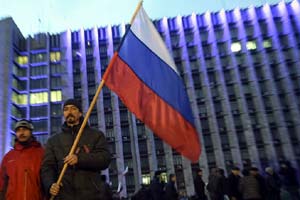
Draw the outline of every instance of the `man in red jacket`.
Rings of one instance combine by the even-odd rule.
[[[0,200],[4,199],[7,200],[39,200],[43,199],[41,182],[40,179],[40,168],[44,150],[40,143],[36,140],[32,133],[33,129],[32,123],[28,120],[22,119],[16,123],[15,128],[16,137],[15,141],[14,148],[7,153],[4,157],[1,164],[0,173]]]

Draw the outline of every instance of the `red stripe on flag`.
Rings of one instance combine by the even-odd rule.
[[[144,122],[150,129],[173,148],[180,153],[194,162],[198,161],[201,151],[196,129],[175,110],[164,101],[138,78],[128,66],[115,54],[113,64],[110,69],[109,74],[106,78],[105,84],[118,95],[131,112],[135,114],[137,118]]]

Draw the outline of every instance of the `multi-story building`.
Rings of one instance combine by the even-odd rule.
[[[300,5],[298,0],[287,3],[281,2],[275,5],[267,5],[212,13],[194,14],[161,19],[153,21],[173,56],[177,66],[186,85],[202,145],[202,154],[198,163],[192,164],[159,139],[146,126],[132,115],[114,93],[104,87],[89,119],[90,125],[105,131],[114,158],[107,172],[114,188],[121,182],[124,186],[123,195],[129,195],[139,188],[140,183],[149,183],[154,171],[159,170],[177,174],[178,188],[185,190],[189,195],[193,194],[193,175],[198,167],[203,168],[207,178],[209,168],[215,166],[228,170],[233,165],[243,166],[248,165],[255,165],[261,169],[267,166],[278,167],[279,161],[288,160],[299,170],[300,162],[300,29]],[[11,18],[0,20],[0,58],[1,90],[0,117],[1,136],[0,154],[2,155],[11,147],[14,136],[12,127],[15,121],[21,118],[31,119],[35,127],[35,135],[44,143],[50,135],[59,130],[62,122],[62,101],[71,97],[81,99],[83,109],[87,110],[113,53],[118,46],[126,29],[126,25],[107,26],[75,31],[68,30],[59,34],[38,33],[33,37],[24,38]],[[124,177],[122,173],[127,166],[129,171]]]

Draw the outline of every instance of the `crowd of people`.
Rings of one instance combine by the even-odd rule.
[[[149,186],[142,185],[142,188],[130,199],[135,200],[300,200],[299,191],[299,183],[298,183],[296,171],[289,162],[283,162],[277,172],[271,167],[266,167],[264,173],[261,173],[257,167],[252,167],[246,168],[241,171],[238,167],[232,167],[231,171],[227,177],[225,175],[225,170],[218,168],[211,168],[207,183],[204,182],[203,177],[203,172],[200,168],[194,178],[195,195],[189,197],[177,191],[176,182],[176,175],[172,174],[169,175],[169,179],[167,183],[161,180],[161,176],[160,172],[156,172]]]
[[[206,187],[210,200],[222,200],[226,199],[235,200],[300,200],[299,191],[299,184],[297,178],[296,170],[293,168],[289,162],[285,162],[281,164],[280,168],[277,173],[272,167],[266,167],[263,176],[257,167],[244,168],[241,173],[239,167],[233,167],[228,177],[225,177],[222,169],[216,168],[212,169],[208,179],[208,183]]]

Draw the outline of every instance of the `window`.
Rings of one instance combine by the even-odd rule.
[[[40,92],[36,93],[30,93],[30,104],[34,105],[33,104],[47,103],[48,101],[48,93],[46,92]]]
[[[51,82],[50,80],[51,84],[51,89],[57,89],[62,87],[62,82],[61,77],[51,77]]]
[[[139,141],[139,150],[141,154],[147,154],[147,145],[145,141],[141,141],[140,143]]]
[[[127,122],[128,120],[128,118],[127,111],[121,111],[120,114],[120,118],[121,122]]]
[[[19,77],[26,77],[27,73],[26,72],[26,68],[22,68],[15,65],[13,65],[13,74],[14,74]]]
[[[196,87],[201,86],[201,82],[199,74],[193,74],[192,76],[194,83],[195,87],[198,86]]]
[[[131,155],[131,146],[130,142],[124,142],[123,145],[123,151],[124,155]],[[125,165],[128,164],[127,165],[131,163],[124,163]]]
[[[47,78],[44,78],[40,79],[30,79],[30,89],[32,90],[36,89],[40,89],[47,88]]]
[[[225,41],[224,43],[220,43],[216,46],[218,46],[218,50],[220,55],[226,55],[227,53],[227,44]]]
[[[230,67],[231,65],[231,60],[229,56],[225,56],[227,57],[222,57],[220,58],[221,64],[223,68]]]
[[[248,25],[244,27],[246,28],[245,29],[247,36],[251,38],[252,37],[255,35],[254,29],[253,25]]]
[[[190,46],[187,48],[188,52],[189,58],[196,58],[197,54],[197,50],[196,46]]]
[[[237,39],[239,34],[238,28],[235,27],[230,29],[231,37],[232,38],[233,38]]]
[[[45,117],[47,117],[47,113],[48,109],[46,105],[42,106],[30,106],[30,118]]]
[[[272,47],[272,43],[271,39],[264,39],[263,42],[263,46],[266,50],[267,49]]]
[[[208,75],[208,79],[210,83],[211,84],[215,84],[217,82],[216,75],[214,72],[209,72]]]
[[[200,104],[199,106],[198,104],[199,113],[202,114],[206,114],[207,113],[207,109],[205,105],[206,104]]]
[[[58,50],[57,52],[50,52],[50,61],[53,62],[59,62],[61,59],[61,54]]]
[[[217,29],[216,31],[215,29],[216,40],[218,41],[222,41],[224,36],[224,30],[222,29]]]
[[[142,174],[142,184],[149,185],[151,181],[151,177],[150,174]]]
[[[106,137],[113,138],[114,137],[114,133],[113,129],[106,129]],[[106,115],[105,114],[105,116],[106,116]]]
[[[222,110],[222,106],[220,101],[216,101],[218,102],[214,102],[214,106],[215,110],[216,113],[220,113],[224,110]]]
[[[38,121],[34,121],[32,122],[34,127],[34,131],[37,132],[46,132],[48,128],[48,119],[46,120],[47,119],[43,120],[39,119]]]
[[[200,33],[200,37],[202,42],[207,42],[208,38],[208,31],[206,30],[201,30]]]
[[[230,101],[230,106],[232,111],[237,110],[238,110],[238,105],[237,101],[233,100],[235,101]]]
[[[31,67],[30,70],[30,75],[33,76],[40,76],[49,74],[47,72],[47,66],[33,66],[35,67]]]
[[[225,121],[224,117],[219,117],[218,116],[217,121],[218,126],[220,129],[225,128]]]
[[[27,87],[27,80],[19,80],[15,78],[13,78],[13,83],[12,83],[14,88],[18,90],[19,91],[26,91]]]
[[[13,103],[12,106],[11,112],[14,117],[19,118],[26,118],[26,108],[19,108],[19,107],[14,105]]]
[[[61,129],[62,120],[61,117],[52,117],[51,120],[51,133],[55,133],[60,131]]]
[[[233,42],[231,45],[231,51],[235,53],[238,52],[242,51],[241,50],[241,43],[239,42]]]
[[[200,70],[200,65],[198,61],[199,60],[194,60],[190,61],[190,66],[192,71],[195,70],[196,71]]]
[[[233,75],[232,76],[233,71],[231,70],[228,70],[224,71],[224,78],[226,83],[230,83],[232,81]]]
[[[211,90],[212,97],[215,98],[219,97],[220,93],[217,87],[212,87]]]
[[[61,117],[62,113],[62,108],[61,104],[51,104],[51,114],[50,112],[51,116],[57,117],[55,116],[60,117]]]
[[[51,71],[51,75],[56,74],[61,74],[65,72],[64,70],[64,66],[59,64],[51,64],[50,67]]]
[[[59,90],[55,90],[57,91],[51,91],[51,100],[49,101],[54,102],[58,102],[62,101],[62,92]]]
[[[243,66],[244,66],[248,63],[247,62],[246,58],[244,54],[237,54],[236,59],[237,64]]]
[[[90,48],[86,48],[86,56],[93,56],[93,48],[89,47]]]
[[[194,33],[192,32],[188,32],[190,33],[185,34],[185,37],[187,46],[192,45],[194,42]]]
[[[247,50],[256,50],[257,48],[256,41],[252,40],[254,41],[247,41],[246,46]]]
[[[44,53],[40,53],[36,54],[31,54],[31,63],[35,63],[44,62],[46,61],[46,54]]]
[[[130,134],[129,127],[127,126],[121,126],[121,130],[122,134],[123,137],[127,137],[128,140],[130,136]]]
[[[234,85],[228,85],[227,88],[227,92],[229,97],[234,96],[235,96],[235,90]]]
[[[204,98],[204,94],[202,89],[199,87],[197,88],[195,88],[195,94],[197,99],[201,99]]]
[[[182,160],[180,155],[174,155],[173,157],[174,165],[182,164]]]
[[[15,62],[19,64],[20,65],[24,65],[28,63],[28,57],[26,56],[18,56],[15,58]]]
[[[144,135],[145,135],[145,126],[143,125],[137,125],[137,133],[138,137],[140,137]]]
[[[212,55],[212,45],[210,44],[207,44],[203,45],[203,53],[205,57],[211,57]]]
[[[243,90],[245,95],[251,94],[251,88],[249,84],[248,83],[244,83],[242,84]]]
[[[18,94],[15,92],[13,92],[12,95],[12,102],[19,105],[26,105],[28,101],[27,100],[27,96],[28,98],[27,94]]]

